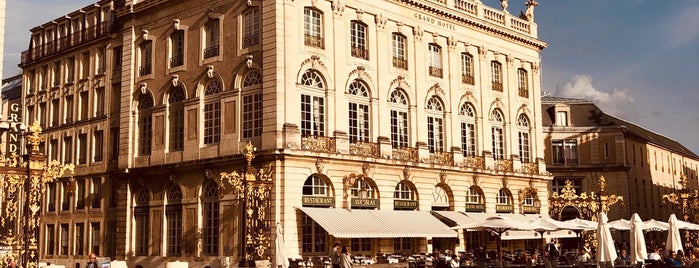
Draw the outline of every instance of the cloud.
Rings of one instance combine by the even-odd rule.
[[[602,108],[606,112],[629,119],[636,117],[633,97],[628,89],[614,89],[610,92],[599,90],[592,85],[593,80],[590,75],[575,75],[564,83],[556,85],[556,90],[554,95],[562,97],[576,98],[590,100]]]
[[[699,5],[680,9],[680,12],[673,16],[669,22],[668,40],[672,48],[676,48],[690,43],[699,38],[699,21]]]

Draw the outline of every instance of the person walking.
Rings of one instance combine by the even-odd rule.
[[[352,261],[349,253],[346,246],[342,246],[340,257],[340,268],[351,268],[352,266]]]
[[[96,255],[94,253],[90,253],[89,256],[89,260],[86,266],[86,268],[96,268],[98,267],[96,261]]]
[[[332,264],[332,268],[340,268],[340,245],[339,243],[335,243],[330,255]]]

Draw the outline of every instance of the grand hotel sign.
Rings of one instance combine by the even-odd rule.
[[[7,133],[7,139],[5,143],[7,147],[6,148],[6,152],[8,156],[13,153],[20,154],[19,147],[20,149],[20,141],[19,137],[21,133],[15,129],[13,131],[12,127]],[[21,107],[20,98],[9,100],[9,107],[8,116],[7,120],[13,125],[15,123],[20,123],[22,111]],[[28,123],[33,123],[32,121]]]

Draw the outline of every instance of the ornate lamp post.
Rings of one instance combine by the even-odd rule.
[[[270,206],[270,195],[273,184],[271,176],[263,168],[257,169],[250,164],[255,157],[254,153],[255,149],[249,141],[243,150],[243,154],[247,163],[246,167],[239,171],[228,172],[221,172],[219,180],[219,193],[223,196],[224,189],[226,185],[230,185],[235,191],[237,195],[243,202],[243,241],[240,267],[255,267],[255,260],[270,260],[268,249],[270,245],[270,226],[267,217]]]
[[[696,189],[692,190],[688,188],[689,181],[684,173],[681,173],[679,182],[682,187],[679,191],[679,194],[675,193],[666,194],[662,196],[662,206],[667,207],[670,203],[674,205],[672,210],[676,210],[678,207],[683,221],[693,222],[697,219],[690,220],[690,214],[694,214],[691,216],[696,216],[695,212],[699,207],[699,190]],[[693,247],[696,245],[692,242],[695,241],[696,234],[692,233],[688,230],[685,230],[685,247]]]
[[[39,146],[43,141],[41,134],[42,130],[37,121],[29,127],[25,136],[28,150],[28,154],[21,157],[13,153],[8,158],[0,153],[0,183],[2,191],[2,216],[0,216],[0,243],[7,249],[2,260],[6,266],[13,261],[17,261],[21,255],[22,266],[29,268],[38,268],[40,239],[39,241],[41,199],[47,184],[54,181],[68,171],[72,175],[74,168],[72,164],[65,165],[55,161],[47,163],[47,157],[40,152]],[[0,121],[0,135],[10,129],[10,123],[6,121]]]

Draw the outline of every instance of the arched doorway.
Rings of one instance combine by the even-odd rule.
[[[558,220],[563,221],[565,221],[577,218],[581,218],[581,215],[578,209],[572,206],[567,206],[562,209],[560,214]]]

